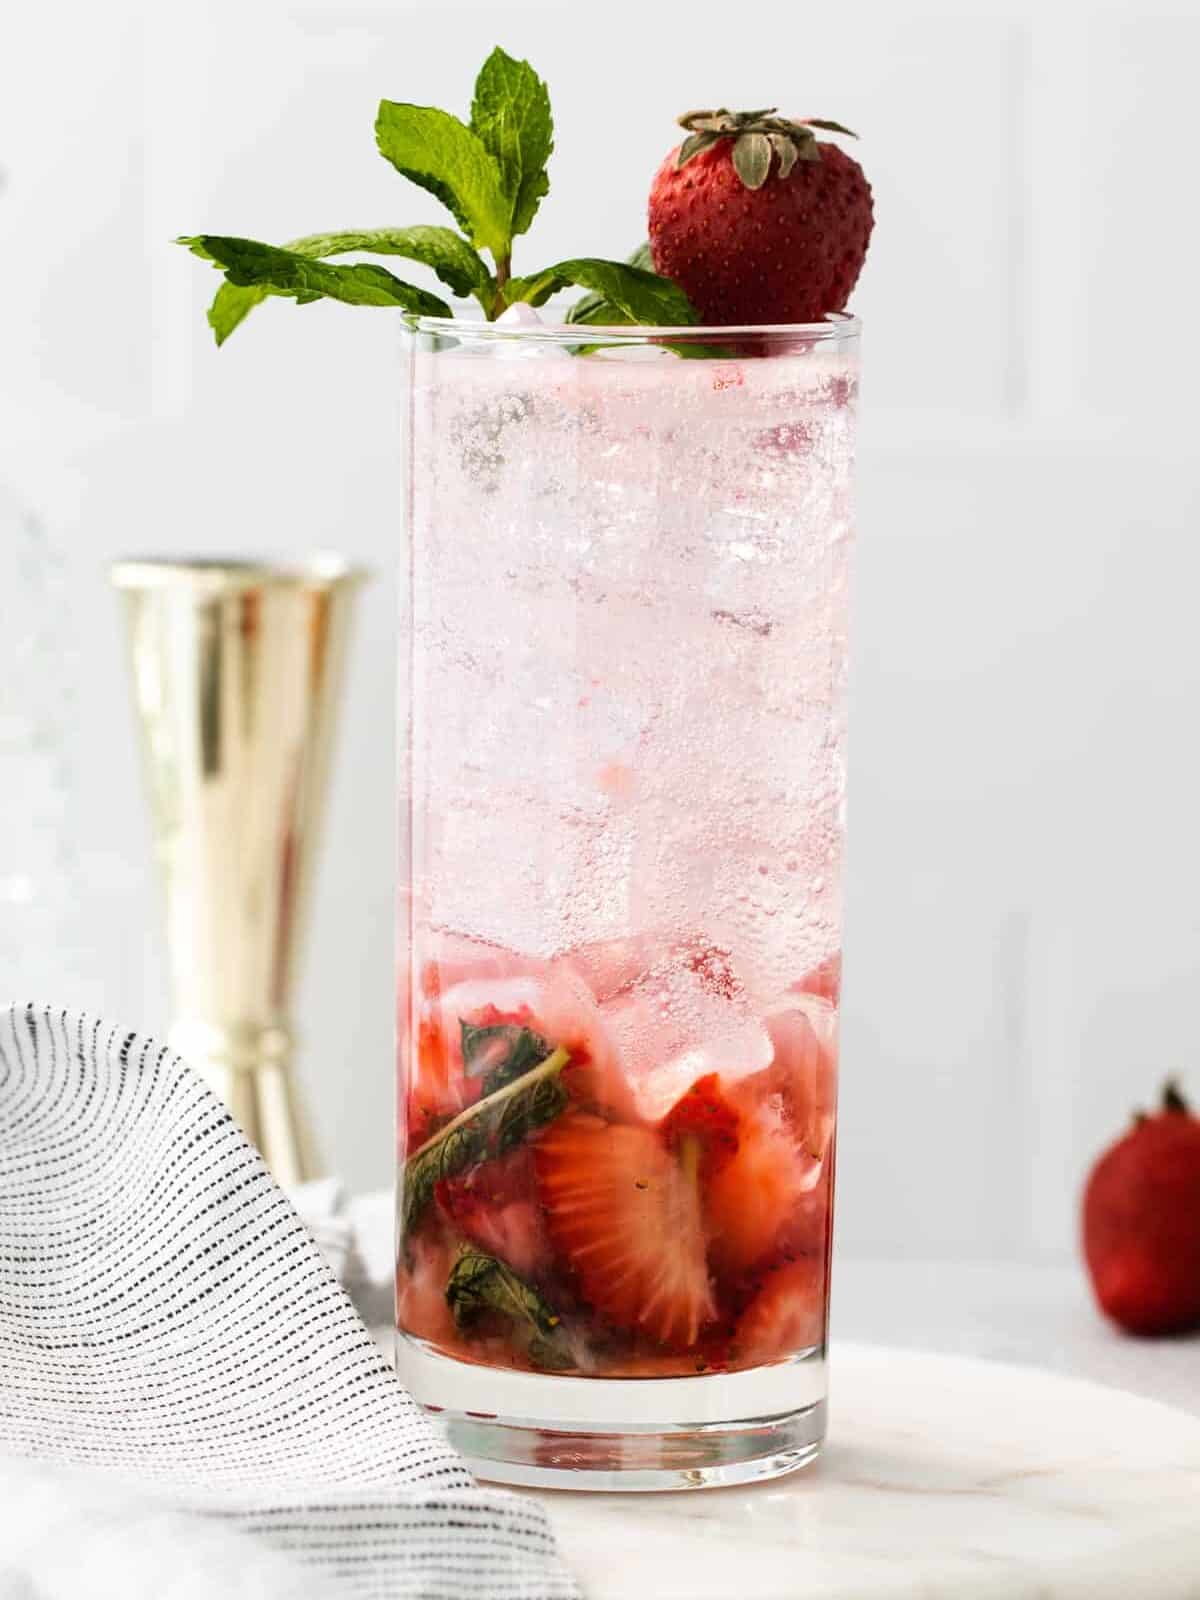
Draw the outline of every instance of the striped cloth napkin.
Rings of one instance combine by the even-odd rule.
[[[479,1487],[394,1376],[294,1210],[218,1100],[183,1062],[146,1038],[67,1011],[14,1005],[0,1015],[0,1600],[77,1600],[80,1595],[128,1600],[323,1600],[464,1600],[568,1600],[578,1596],[539,1508],[513,1494]]]

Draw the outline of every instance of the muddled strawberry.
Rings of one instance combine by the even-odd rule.
[[[824,1257],[801,1257],[769,1272],[739,1318],[731,1342],[731,1353],[734,1366],[747,1367],[783,1360],[821,1343],[825,1332],[826,1271]]]
[[[443,1348],[454,1346],[458,1341],[455,1325],[446,1298],[446,1286],[453,1262],[454,1252],[449,1243],[437,1236],[422,1236],[409,1241],[405,1257],[398,1266],[396,1284],[396,1306],[398,1326],[409,1334]]]
[[[714,1173],[705,1187],[703,1204],[711,1264],[723,1276],[736,1278],[766,1257],[795,1225],[804,1199],[819,1183],[823,1165],[799,1144],[778,1100],[747,1107],[739,1122],[737,1148],[732,1158]]]
[[[677,1158],[654,1129],[610,1122],[586,1112],[572,1112],[551,1125],[537,1140],[535,1158],[539,1194],[550,1239],[578,1282],[582,1297],[608,1322],[671,1348],[689,1347],[715,1312],[706,1263],[695,1157]]]
[[[463,1175],[439,1180],[434,1191],[437,1206],[451,1228],[463,1238],[511,1267],[522,1276],[536,1278],[549,1266],[550,1249],[537,1200],[532,1150],[524,1145],[505,1157],[481,1163]]]
[[[660,1131],[667,1146],[678,1154],[682,1153],[693,1143],[698,1151],[698,1169],[702,1182],[708,1182],[736,1156],[739,1146],[740,1115],[725,1096],[719,1075],[711,1072],[693,1083],[660,1124]]]

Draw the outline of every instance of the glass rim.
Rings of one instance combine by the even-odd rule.
[[[640,344],[662,341],[708,345],[741,344],[765,340],[777,344],[802,342],[845,343],[854,340],[861,333],[861,318],[846,312],[829,313],[818,322],[751,325],[616,325],[553,323],[518,325],[463,318],[432,316],[406,312],[402,318],[410,332],[448,338],[506,342],[544,342],[556,344]]]

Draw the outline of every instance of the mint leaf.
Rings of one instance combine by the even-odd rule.
[[[178,239],[196,255],[224,269],[229,282],[237,287],[261,289],[265,294],[288,296],[303,304],[325,297],[351,304],[399,307],[419,314],[450,317],[450,307],[437,296],[397,278],[386,269],[374,264],[332,266],[294,251],[236,237],[204,235]]]
[[[493,299],[492,279],[482,259],[458,233],[446,227],[418,225],[406,228],[353,230],[307,236],[290,242],[282,248],[309,257],[320,258],[355,252],[403,256],[428,265],[455,295],[464,298],[474,294],[488,311]],[[237,285],[227,281],[218,291],[207,315],[219,346],[258,304],[270,296],[270,290],[259,285]]]
[[[557,1078],[570,1059],[569,1052],[560,1046],[543,1061],[489,1090],[485,1079],[484,1095],[442,1128],[406,1159],[402,1171],[401,1233],[406,1238],[430,1200],[438,1180],[458,1173],[482,1160],[511,1149],[533,1131],[557,1117],[568,1103],[568,1095]]]
[[[568,311],[565,319],[567,323],[576,323],[607,326],[618,326],[628,324],[631,320],[601,294],[593,291],[582,296]],[[643,242],[636,247],[626,259],[628,264],[649,271],[654,271],[649,242]]]
[[[415,225],[410,227],[356,230],[311,236],[286,247],[304,255],[324,257],[355,252],[406,257],[430,267],[455,295],[464,298],[491,288],[491,276],[483,260],[465,239],[451,228],[434,225]]]
[[[269,290],[256,285],[236,285],[226,280],[219,288],[207,312],[207,320],[214,333],[216,342],[220,347],[251,311],[269,297]]]
[[[435,1187],[441,1179],[454,1176],[486,1158],[489,1129],[485,1121],[475,1118],[459,1126],[451,1124],[442,1136],[436,1136],[405,1162],[402,1175],[401,1231],[407,1253],[408,1236],[433,1196]]]
[[[535,306],[541,305],[555,292],[572,285],[594,290],[633,323],[665,326],[683,326],[695,323],[699,317],[684,292],[670,280],[646,269],[622,263],[592,258],[580,258],[559,263],[531,277],[510,280],[505,290],[508,301],[525,301]]]
[[[454,116],[439,109],[383,100],[380,104],[375,127],[378,149],[404,176],[438,197],[450,210],[473,244],[489,250],[497,261],[508,257],[511,248],[512,212],[499,165],[479,136]]]
[[[489,1095],[524,1074],[549,1056],[552,1049],[545,1039],[528,1028],[518,1024],[472,1025],[460,1019],[461,1048],[467,1077],[484,1076],[483,1093]]]
[[[544,168],[553,149],[553,123],[547,87],[526,61],[513,59],[497,46],[482,66],[476,81],[471,113],[471,128],[497,162],[511,206],[510,218],[511,234],[526,232],[550,183]]]
[[[467,1332],[486,1312],[492,1312],[508,1322],[519,1346],[534,1364],[552,1369],[576,1365],[560,1317],[536,1289],[496,1257],[468,1247],[458,1258],[446,1284],[445,1297],[458,1327]]]
[[[523,1142],[531,1133],[555,1120],[566,1108],[569,1098],[567,1092],[556,1075],[529,1081],[529,1085],[502,1106],[498,1120],[494,1120],[494,1143],[497,1154],[504,1154]]]
[[[602,296],[593,293],[585,297],[587,304],[582,299],[567,311],[565,320],[568,324],[617,327],[634,325],[633,320]]]

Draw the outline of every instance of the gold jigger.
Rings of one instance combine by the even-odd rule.
[[[131,560],[114,565],[112,580],[123,593],[157,851],[163,872],[173,1011],[169,1043],[205,1076],[284,1185],[316,1175],[318,1164],[289,1064],[294,1043],[287,1005],[330,762],[334,716],[355,590],[365,574],[332,557],[319,557],[290,567],[238,561]]]

